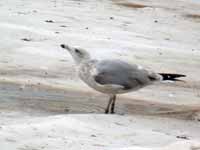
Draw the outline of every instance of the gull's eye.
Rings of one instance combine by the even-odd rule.
[[[76,49],[75,48],[75,52],[81,54],[80,50]]]

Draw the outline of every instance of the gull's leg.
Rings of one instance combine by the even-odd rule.
[[[110,96],[108,104],[105,110],[105,113],[108,114],[109,112],[110,106],[113,100],[113,96]]]
[[[111,114],[112,114],[116,113],[114,111],[115,107],[116,95],[113,95],[113,98],[111,106]]]

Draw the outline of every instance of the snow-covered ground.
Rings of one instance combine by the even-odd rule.
[[[0,144],[2,150],[8,150],[12,149],[21,150],[60,149],[76,149],[90,150],[101,149],[124,150],[177,149],[198,149],[193,146],[200,144],[200,125],[199,121],[200,101],[200,12],[200,0],[177,0],[173,1],[167,0],[163,1],[155,0],[79,0],[1,0],[0,5],[0,29],[1,33],[0,48],[0,129]],[[117,101],[117,115],[104,115],[103,110],[107,101],[107,97],[94,91],[80,81],[75,72],[75,67],[70,55],[58,46],[63,43],[87,49],[93,57],[100,59],[111,58],[121,59],[133,63],[138,63],[157,72],[169,72],[186,74],[185,83],[166,83],[153,85],[136,92],[121,95]]]

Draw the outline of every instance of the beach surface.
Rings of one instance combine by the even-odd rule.
[[[38,0],[31,1],[19,0],[1,0],[0,5],[0,29],[2,36],[0,42],[0,138],[1,150],[87,150],[178,150],[196,150],[200,149],[200,63],[200,0],[177,0],[173,1],[145,0],[141,1],[137,0]],[[70,55],[59,46],[64,43],[73,46],[84,48],[96,59],[119,59],[134,64],[138,64],[156,72],[185,74],[184,82],[173,82],[157,83],[137,91],[117,96],[116,114],[112,115],[103,114],[107,104],[108,96],[97,92],[87,86],[78,78],[75,65]]]

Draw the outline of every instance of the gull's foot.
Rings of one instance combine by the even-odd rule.
[[[111,112],[109,113],[114,114],[115,113],[114,108],[113,106],[111,109]]]
[[[105,112],[105,114],[115,114],[115,112],[114,111],[108,112],[110,111],[106,109]]]
[[[112,109],[110,113],[111,114],[115,114],[115,113]]]
[[[109,112],[109,110],[107,108],[105,111],[105,114],[108,114]]]

